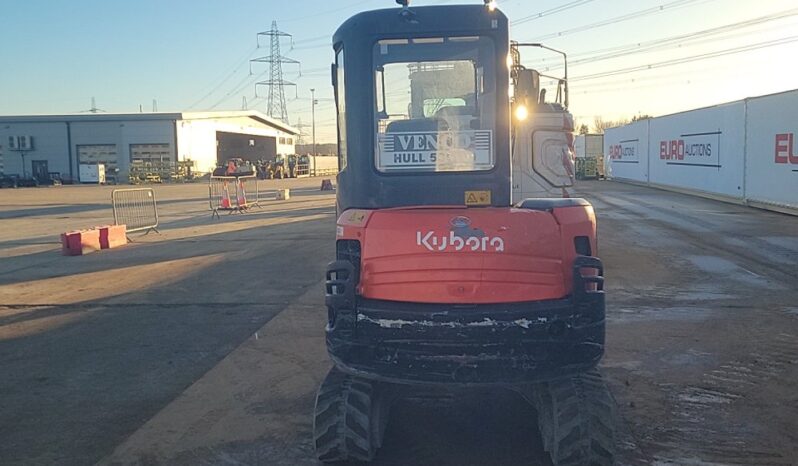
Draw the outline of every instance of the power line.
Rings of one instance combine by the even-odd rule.
[[[607,94],[652,88],[662,89],[664,87],[678,85],[684,86],[707,81],[716,80],[715,76],[700,74],[688,78],[684,78],[684,72],[677,72],[650,78],[657,81],[667,77],[671,80],[664,82],[655,82],[639,85],[625,85],[621,82],[617,81],[593,84],[582,86],[576,85],[571,88],[571,93],[578,95],[586,95]],[[735,65],[729,65],[737,70],[738,76],[753,75],[754,71],[749,69],[741,70]],[[639,81],[649,81],[649,79],[643,78],[637,78],[629,81],[631,84],[635,84]],[[679,76],[683,79],[673,80],[673,76]],[[717,67],[713,67],[712,70],[717,70]]]
[[[600,90],[621,85],[627,86],[642,83],[654,82],[654,85],[664,80],[669,80],[673,81],[674,77],[685,77],[684,71],[675,71],[673,72],[659,73],[655,75],[634,76],[629,78],[613,79],[609,81],[576,83],[571,87],[571,92],[576,92],[584,90]],[[710,79],[718,79],[711,73],[732,68],[737,69],[740,67],[736,64],[730,64],[726,65],[715,65],[698,68],[691,68],[693,75],[710,76],[714,76]],[[690,79],[695,81],[695,78]],[[551,85],[555,84],[552,81]]]
[[[245,77],[228,92],[222,96],[219,100],[210,107],[210,109],[214,109],[229,98],[231,96],[237,93],[241,90],[248,85],[248,81],[252,79],[253,74],[249,74],[244,76]]]
[[[541,18],[546,16],[564,11],[592,2],[594,0],[576,0],[566,4],[536,13],[536,14],[529,15],[510,22],[512,26],[521,24]]]
[[[325,43],[317,45],[309,45],[298,47],[292,47],[292,50],[300,51],[301,50],[307,50],[325,48],[332,48],[332,43],[330,42],[325,42]]]
[[[190,109],[195,107],[209,97],[214,93],[223,85],[233,77],[248,60],[251,55],[257,50],[257,46],[247,52],[243,58],[234,68],[232,72],[225,77],[208,92],[202,97],[196,101],[188,107]]]
[[[594,79],[640,71],[644,71],[657,68],[682,64],[700,60],[735,54],[794,42],[798,40],[798,35],[737,47],[685,57],[665,61],[602,72],[579,76],[570,79],[569,81],[574,82]]]
[[[680,7],[699,1],[712,1],[710,0],[676,0],[658,6],[642,10],[589,24],[576,27],[558,32],[527,39],[524,41],[537,41],[560,37],[572,34],[606,26],[662,12],[663,11]]]
[[[343,11],[362,4],[368,3],[374,0],[362,0],[357,2],[353,3],[337,8],[299,17],[284,19],[281,20],[282,23],[297,21],[326,15]]]
[[[705,40],[700,39],[778,20],[793,16],[798,15],[798,8],[794,8],[752,19],[670,37],[632,44],[580,53],[571,56],[583,56],[587,58],[568,61],[570,66],[576,66],[597,61],[621,57],[656,50],[673,45],[690,46],[722,40],[727,40],[731,37],[735,37],[739,35],[748,35],[760,31],[752,31],[737,35]],[[546,68],[550,70],[561,68],[560,64]],[[540,59],[537,63],[544,63]]]
[[[299,44],[304,44],[314,42],[318,42],[323,40],[327,40],[330,38],[330,34],[322,34],[324,35],[317,36],[310,38],[293,41],[294,45]]]

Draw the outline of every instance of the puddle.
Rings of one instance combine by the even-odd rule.
[[[704,288],[697,288],[694,290],[685,292],[681,292],[672,296],[676,299],[686,301],[699,301],[714,300],[729,299],[734,297],[734,295],[720,292],[714,289]]]
[[[713,274],[724,275],[736,281],[743,282],[750,285],[766,288],[781,288],[780,286],[757,274],[739,266],[733,262],[716,256],[688,256],[688,260],[696,267],[701,270]]]
[[[636,370],[642,366],[642,361],[633,360],[627,361],[611,361],[605,360],[601,363],[603,367],[612,368],[619,368],[629,370]]]
[[[793,250],[798,255],[798,236],[769,236],[767,237],[761,237],[761,239],[769,243],[782,248]]]
[[[668,459],[658,458],[651,464],[654,466],[728,466],[728,463],[722,463],[707,461],[694,457],[683,457],[685,458]]]
[[[643,307],[639,308],[627,308],[629,307],[612,310],[607,313],[607,320],[611,322],[650,321],[702,321],[708,319],[713,312],[708,309],[689,307],[674,307],[652,308]]]
[[[712,358],[701,356],[691,352],[685,353],[670,354],[660,358],[664,363],[675,366],[696,365],[705,363]]]
[[[695,404],[728,404],[740,396],[727,393],[710,391],[698,388],[695,388],[690,390],[686,393],[680,393],[677,397],[680,401]]]

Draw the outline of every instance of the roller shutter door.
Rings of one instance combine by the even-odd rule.
[[[141,161],[144,162],[167,162],[172,161],[172,156],[170,148],[170,144],[130,144],[130,154],[131,162]]]
[[[92,145],[77,145],[77,149],[78,159],[80,164],[94,164],[101,163],[105,165],[105,169],[107,173],[117,168],[118,162],[117,145],[104,145],[94,144]]]

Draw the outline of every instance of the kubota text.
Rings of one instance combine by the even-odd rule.
[[[504,252],[504,242],[502,238],[498,237],[491,238],[487,236],[480,237],[474,236],[464,238],[455,235],[455,231],[450,231],[448,236],[437,236],[431,231],[424,233],[418,230],[417,235],[417,245],[425,247],[429,251],[437,251],[441,252],[448,251],[459,251],[463,250],[470,251],[481,251],[485,252],[489,250],[496,252]]]

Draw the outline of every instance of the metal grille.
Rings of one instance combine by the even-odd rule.
[[[158,220],[157,206],[155,194],[153,188],[141,188],[139,189],[121,189],[112,191],[112,200],[114,219],[115,225],[126,225],[127,232],[148,231],[153,230],[157,232]]]

